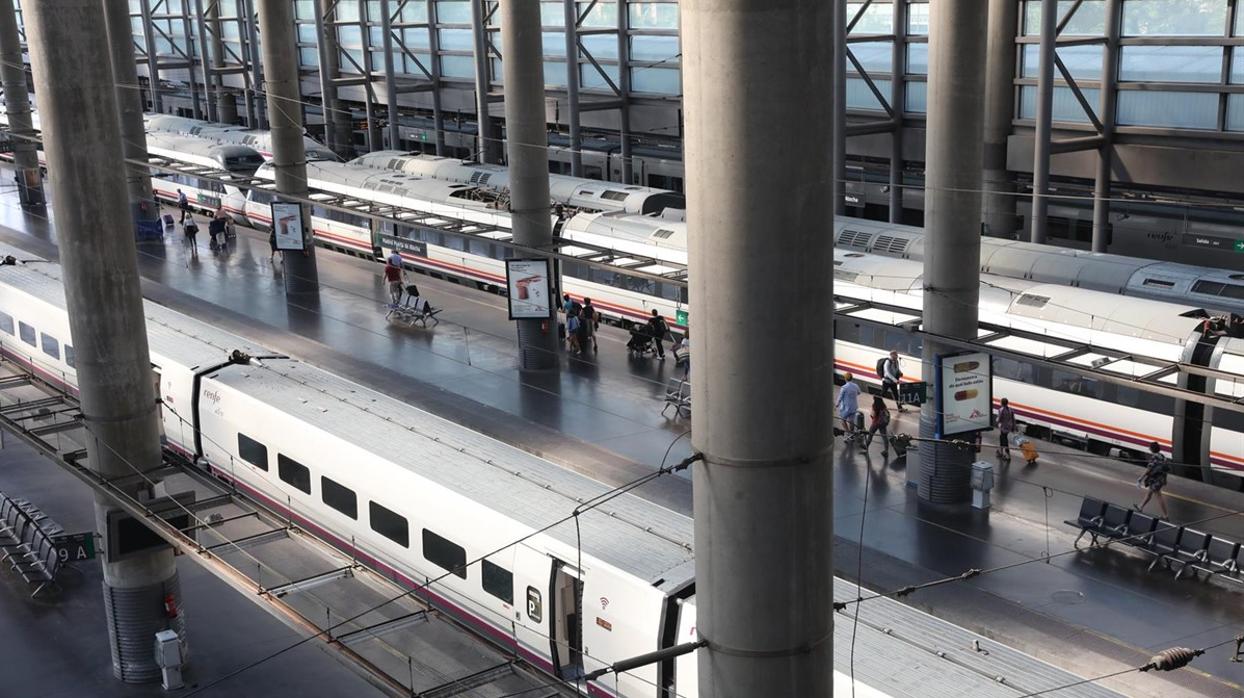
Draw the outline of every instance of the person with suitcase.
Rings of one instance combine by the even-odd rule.
[[[891,414],[881,396],[874,396],[870,417],[870,423],[864,445],[865,450],[869,447],[875,435],[879,433],[881,437],[883,458],[888,458],[889,441],[888,434],[888,429],[891,419]]]
[[[858,385],[854,382],[852,373],[844,373],[844,382],[839,391],[836,405],[839,416],[842,421],[845,438],[848,442],[854,441],[861,431],[857,424],[857,419],[863,417],[859,413],[858,401],[861,390]]]
[[[997,451],[997,456],[1000,460],[1009,461],[1011,456],[1010,449],[1011,434],[1015,433],[1016,427],[1014,412],[1009,406],[1008,398],[1003,397],[1000,401],[1000,406],[997,413],[997,426],[999,430],[999,447]]]

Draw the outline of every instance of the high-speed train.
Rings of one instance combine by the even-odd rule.
[[[563,175],[551,174],[549,178],[550,198],[554,203],[581,209],[599,211],[622,211],[641,214],[655,214],[667,209],[685,209],[686,204],[684,195],[672,191]],[[501,191],[509,191],[509,168],[501,165],[476,163],[452,158],[393,151],[376,151],[351,160],[350,164],[367,167],[400,171],[420,177],[471,185]]]
[[[250,175],[265,162],[263,157],[251,147],[221,143],[169,133],[152,133],[147,135],[147,147],[149,154],[178,162],[228,172],[220,178]],[[151,180],[153,192],[157,199],[170,203],[178,202],[178,191],[185,193],[192,207],[210,213],[220,209],[226,200],[235,202],[244,195],[241,190],[211,179],[189,174],[153,171]]]
[[[253,148],[268,160],[272,157],[271,132],[264,130],[253,130],[246,127],[199,120],[171,115],[149,113],[144,115],[144,123],[148,133],[177,133],[209,140],[219,143],[245,146]],[[320,160],[336,161],[340,159],[328,148],[308,136],[303,137],[307,161]]]
[[[1244,315],[1244,273],[1170,262],[1161,262],[1113,254],[1098,253],[1000,238],[982,237],[980,271],[984,273],[1045,283],[1063,284],[1113,293],[1177,302],[1189,302]],[[835,221],[835,243],[837,248],[921,261],[924,255],[924,230],[918,227],[839,217]]]
[[[611,489],[587,477],[155,303],[144,302],[153,374],[161,407],[162,438],[166,446],[316,535],[406,586],[427,595],[438,609],[545,671],[595,696],[697,696],[697,667],[694,653],[585,684],[580,677],[614,662],[697,639],[692,519],[628,493],[581,512],[577,521],[543,529]],[[41,260],[0,267],[0,352],[52,383],[76,391],[76,355],[72,347],[59,265]],[[862,696],[882,697],[887,694],[856,681]],[[0,246],[0,253],[31,260],[25,251]],[[849,686],[849,678],[835,670],[835,685]]]

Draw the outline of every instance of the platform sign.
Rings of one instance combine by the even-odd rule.
[[[937,387],[939,412],[937,423],[939,436],[947,436],[989,429],[991,425],[992,395],[992,375],[990,355],[981,351],[963,354],[938,356],[938,382]]]
[[[675,317],[677,324],[684,327],[688,326],[689,316],[689,310],[680,308],[676,310]]]
[[[552,302],[553,292],[549,260],[545,259],[511,259],[506,261],[507,281],[510,319],[545,319],[552,318],[555,308]]]
[[[919,407],[927,401],[927,382],[919,381],[921,382],[900,382],[898,387],[899,399],[902,404]]]
[[[304,241],[302,208],[299,203],[274,201],[271,205],[272,224],[275,233],[276,249],[283,251],[303,251],[305,247]]]
[[[95,535],[92,531],[87,533],[65,534],[53,538],[53,543],[62,562],[75,562],[89,560],[96,558]]]

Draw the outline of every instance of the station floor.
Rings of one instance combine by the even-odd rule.
[[[521,376],[516,367],[516,346],[502,298],[453,283],[418,277],[424,295],[444,309],[441,326],[427,330],[390,327],[383,318],[384,287],[375,264],[324,250],[317,251],[322,291],[317,303],[286,304],[280,263],[269,262],[266,236],[242,230],[226,252],[209,252],[202,237],[197,255],[190,254],[178,236],[140,249],[139,260],[148,298],[209,321],[615,485],[653,470],[654,466],[689,454],[688,420],[661,416],[665,380],[676,370],[672,361],[627,358],[624,332],[603,329],[599,353],[583,358],[563,357],[563,370],[544,379]],[[1025,562],[1022,566],[918,592],[904,601],[1087,677],[1143,664],[1156,652],[1171,646],[1201,647],[1244,633],[1244,590],[1144,571],[1148,562],[1113,549],[1070,554],[1075,531],[1061,522],[1075,516],[1082,494],[1128,505],[1136,496],[1134,467],[1043,443],[1041,464],[1029,469],[1020,462],[998,471],[992,511],[946,509],[921,503],[907,485],[903,459],[882,460],[876,444],[868,454],[841,444],[836,450],[834,504],[836,573],[879,592],[963,572]],[[1103,684],[1125,694],[1141,696],[1236,696],[1244,689],[1244,665],[1229,661],[1233,647],[1222,647],[1196,660],[1191,668],[1168,674],[1130,674]],[[1241,540],[1244,531],[1244,495],[1177,479],[1168,488],[1172,520],[1191,521],[1223,516],[1203,527]],[[10,191],[0,195],[0,240],[54,258],[54,231],[46,219],[22,212]],[[691,513],[690,480],[667,476],[647,485],[638,492],[675,510]],[[916,431],[916,418],[911,411],[897,417],[895,431]]]

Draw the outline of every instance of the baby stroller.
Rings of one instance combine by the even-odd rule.
[[[641,357],[655,353],[656,349],[653,343],[653,338],[647,327],[633,328],[629,332],[631,336],[627,344],[628,352],[633,355]]]

